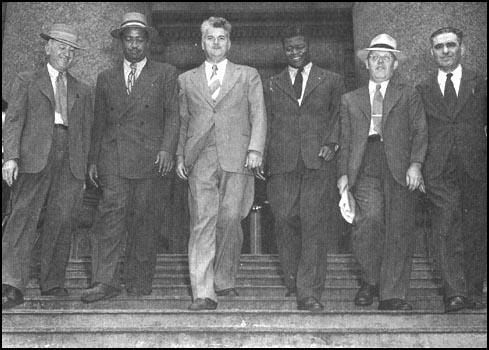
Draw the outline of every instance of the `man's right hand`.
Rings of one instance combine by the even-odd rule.
[[[12,159],[10,159],[5,162],[2,166],[2,172],[3,180],[11,187],[14,181],[17,179],[18,175],[18,165],[16,160]]]
[[[97,165],[95,164],[90,164],[88,170],[88,175],[91,182],[94,186],[98,188],[99,187],[98,182],[98,176]]]
[[[348,189],[348,177],[347,175],[343,175],[338,179],[337,184],[337,185],[339,192],[340,195],[346,190]]]
[[[188,177],[186,166],[185,168],[183,156],[182,158],[181,156],[177,157],[177,161],[176,172],[178,177],[183,180],[187,180],[187,175]]]

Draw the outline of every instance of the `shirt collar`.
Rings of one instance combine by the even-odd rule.
[[[371,92],[375,92],[376,88],[376,87],[379,83],[377,83],[371,80],[369,80],[369,91]],[[388,80],[380,83],[381,86],[381,92],[385,92],[389,82],[389,80]]]
[[[306,76],[308,76],[312,67],[312,62],[310,62],[303,67],[303,72],[304,72]],[[296,74],[298,70],[298,68],[293,67],[289,65],[288,68],[289,74]]]
[[[145,65],[147,61],[147,60],[146,56],[144,59],[140,61],[135,63],[136,65],[136,70],[141,70]],[[124,65],[126,69],[131,70],[131,65],[132,63],[128,61],[124,58]]]
[[[462,67],[460,63],[455,69],[451,72],[453,75],[451,79],[454,80],[460,80],[462,76]],[[438,71],[438,80],[441,81],[441,80],[446,81],[446,77],[448,73],[443,71],[440,68]]]
[[[213,63],[206,60],[205,63],[206,68],[211,70],[213,65],[216,64],[218,69],[217,71],[224,71],[228,61],[227,57],[226,59],[225,59],[218,63]]]
[[[47,63],[47,66],[48,72],[51,78],[57,79],[58,75],[59,75],[60,71],[56,70],[50,63]],[[66,72],[64,72],[64,76],[66,76]]]

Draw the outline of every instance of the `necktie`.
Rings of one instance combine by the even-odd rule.
[[[209,86],[209,91],[211,95],[214,100],[216,99],[219,93],[218,90],[220,87],[220,82],[217,76],[217,72],[218,68],[215,64],[212,67],[212,73],[210,78],[209,81],[208,88]]]
[[[374,131],[382,137],[382,109],[383,99],[382,95],[380,91],[381,85],[377,83],[376,88],[376,89],[373,100],[371,111],[372,122]]]
[[[63,78],[64,73],[60,71],[56,79],[56,86],[55,107],[55,111],[60,114],[64,125],[68,126],[67,107],[67,90],[66,85]]]
[[[301,98],[302,92],[302,87],[303,79],[302,75],[303,67],[300,67],[297,71],[296,77],[294,82],[293,87],[295,94],[297,100],[299,100]]]
[[[131,66],[131,70],[129,74],[128,73],[127,88],[127,92],[128,96],[130,94],[135,83],[136,77],[136,70],[137,66],[135,63],[131,63],[130,68]]]
[[[447,106],[451,114],[454,110],[457,102],[457,97],[455,89],[452,81],[451,78],[453,75],[452,73],[448,73],[447,76],[445,86],[444,95],[444,99]]]

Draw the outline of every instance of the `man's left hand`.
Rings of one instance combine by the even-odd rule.
[[[326,161],[329,161],[333,159],[335,155],[335,147],[331,145],[325,145],[323,146],[322,146],[318,155],[318,156],[322,158]]]
[[[156,159],[155,164],[158,164],[158,170],[161,174],[163,176],[167,175],[172,169],[174,164],[174,161],[172,156],[168,152],[164,151],[159,151],[159,152]]]
[[[247,155],[245,163],[245,168],[246,166],[249,170],[254,171],[254,169],[260,168],[261,170],[262,162],[262,156],[260,152],[256,151],[250,150]]]
[[[421,171],[421,164],[416,162],[412,162],[406,173],[406,182],[408,187],[410,191],[414,191],[415,190],[419,187],[422,192],[424,192],[424,185],[420,187],[424,183]]]

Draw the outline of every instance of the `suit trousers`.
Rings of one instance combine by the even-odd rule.
[[[388,167],[384,146],[380,139],[369,139],[357,181],[352,190],[359,209],[352,228],[352,243],[354,254],[361,267],[363,280],[372,285],[379,285],[380,300],[386,300],[395,298],[402,299],[406,298],[409,286],[414,246],[412,240],[414,236],[415,222],[415,193],[409,191],[407,187],[400,185],[393,177]]]
[[[188,197],[190,220],[190,235],[188,249],[190,278],[193,298],[209,298],[217,301],[215,291],[236,287],[236,277],[238,272],[243,238],[241,220],[247,216],[253,202],[254,194],[254,177],[246,174],[226,172],[220,166],[216,149],[214,132],[210,132],[207,142],[200,154],[189,174],[188,181],[189,188]]]
[[[157,233],[160,227],[160,221],[159,209],[163,207],[163,194],[168,193],[167,188],[169,184],[168,179],[159,177],[138,179],[130,179],[115,175],[100,175],[99,180],[102,191],[102,197],[97,212],[93,230],[92,262],[93,266],[92,281],[106,284],[119,289],[121,285],[121,276],[117,264],[121,261],[125,249],[124,278],[126,288],[133,288],[139,291],[151,291],[156,263],[156,245]]]
[[[5,229],[5,234],[2,238],[2,284],[9,284],[24,293],[29,279],[31,254],[37,237],[37,227],[42,207],[46,205],[43,223],[40,228],[41,270],[39,285],[42,291],[46,291],[56,287],[64,288],[65,273],[70,253],[73,225],[73,209],[82,196],[84,182],[74,177],[71,171],[68,146],[68,130],[55,126],[53,136],[53,142],[45,168],[40,173],[20,173],[12,188],[11,198],[12,202],[12,211]]]
[[[428,198],[431,204],[431,222],[436,264],[441,273],[444,284],[445,297],[466,296],[473,293],[475,285],[481,283],[487,272],[487,181],[472,179],[465,170],[463,160],[458,157],[454,149],[452,149],[443,170],[439,176],[433,179],[426,179],[426,187]]]
[[[311,296],[320,300],[324,287],[327,270],[327,248],[328,228],[337,208],[335,193],[335,162],[327,163],[331,166],[325,170],[308,169],[300,156],[295,171],[282,174],[275,174],[270,177],[268,188],[268,196],[274,218],[274,228],[280,260],[284,275],[284,282],[289,290],[297,288],[296,296],[299,301]]]

